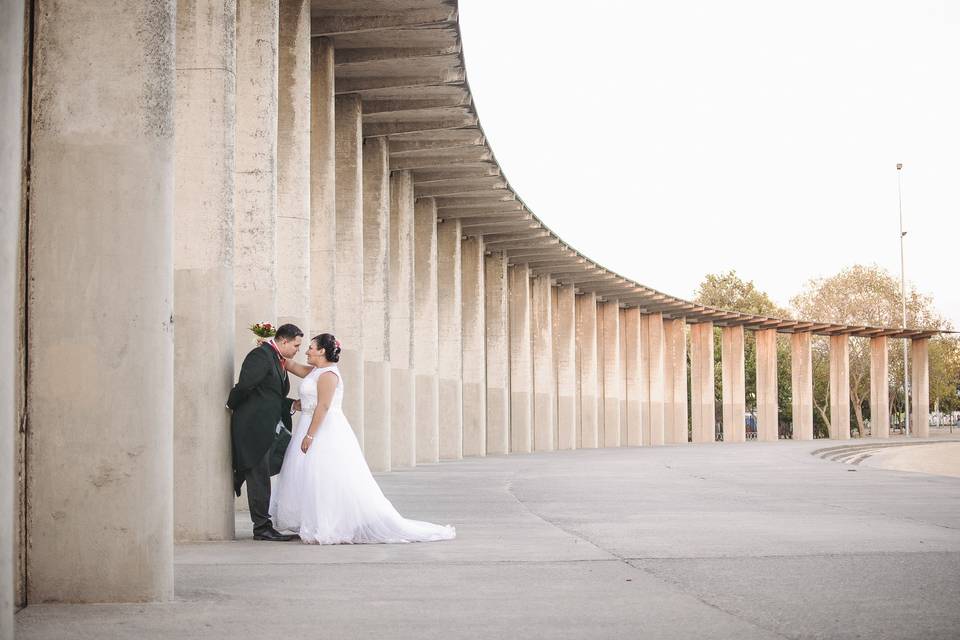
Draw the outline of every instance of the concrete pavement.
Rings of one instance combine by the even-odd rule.
[[[464,459],[379,476],[383,490],[405,516],[457,525],[456,541],[426,544],[322,547],[253,542],[243,515],[238,517],[239,541],[180,545],[176,551],[176,599],[173,603],[137,605],[33,605],[17,614],[17,639],[78,638],[525,638],[957,638],[960,628],[960,479],[839,464],[809,454],[833,443],[783,441],[586,450]]]

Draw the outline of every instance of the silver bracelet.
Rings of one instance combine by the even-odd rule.
[[[314,438],[315,437],[309,434],[307,434],[304,436],[308,439],[313,440]]]

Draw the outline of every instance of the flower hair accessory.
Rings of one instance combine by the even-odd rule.
[[[341,349],[341,344],[339,340],[335,339],[335,345],[337,349]]]

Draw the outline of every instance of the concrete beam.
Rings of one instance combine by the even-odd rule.
[[[511,364],[509,330],[510,323],[509,306],[508,265],[505,257],[501,252],[485,256],[484,296],[485,300],[485,350],[487,395],[486,400],[486,454],[507,454],[510,449],[510,368]]]
[[[414,170],[414,180],[419,185],[426,185],[432,182],[444,182],[450,180],[461,180],[500,176],[500,170],[495,164],[487,162],[475,162],[449,166],[441,169],[430,168]]]
[[[792,391],[793,440],[813,440],[813,379],[811,341],[812,334],[808,332],[798,332],[791,335]]]
[[[358,95],[336,96],[335,103],[335,133],[336,155],[335,161],[336,191],[336,273],[334,281],[336,304],[334,333],[343,345],[339,368],[350,383],[344,387],[343,409],[362,448],[364,444],[364,346],[363,301],[364,297],[363,220],[363,187],[361,121],[361,103]]]
[[[32,86],[35,96],[30,127],[30,210],[29,275],[26,305],[30,308],[26,379],[29,462],[26,466],[27,602],[144,602],[173,600],[173,536],[174,266],[173,262],[176,63],[175,11],[172,3],[67,3],[34,1]],[[20,155],[3,158],[22,170]],[[10,61],[18,66],[24,58],[18,51]],[[17,210],[3,209],[3,223]],[[209,401],[221,404],[225,389]],[[20,129],[0,133],[20,137]],[[269,206],[258,214],[269,218]]]
[[[742,326],[726,326],[721,328],[722,388],[723,411],[722,418],[723,439],[724,443],[745,441],[745,375],[744,352],[744,331]]]
[[[174,540],[233,540],[235,524],[229,416],[218,403],[209,402],[210,396],[232,386],[235,347],[234,310],[233,249],[236,114],[235,55],[236,11],[232,3],[212,2],[189,5],[177,14],[177,66],[175,122],[175,164],[173,268],[174,272],[174,431]]]
[[[428,184],[415,183],[415,192],[418,197],[442,196],[451,197],[457,195],[474,195],[488,192],[492,190],[503,190],[506,186],[506,180],[500,176],[483,176],[479,177],[460,178]]]
[[[577,319],[577,302],[574,287],[570,285],[563,285],[555,289],[556,303],[556,312],[554,316],[554,335],[557,378],[557,422],[558,428],[557,449],[577,449],[577,425],[579,418],[577,383],[578,374],[576,357]]]
[[[439,411],[440,425],[439,454],[441,460],[453,460],[462,458],[463,454],[462,339],[462,279],[461,238],[463,234],[460,220],[438,222],[437,228],[438,310],[439,344]]]
[[[596,297],[590,293],[576,297],[577,317],[577,347],[576,351],[578,376],[577,383],[579,410],[577,448],[595,448],[599,446],[599,427],[601,418],[599,402],[601,394],[600,379],[598,364],[598,330]]]
[[[316,285],[310,287],[310,312],[309,333],[315,335],[324,332],[332,332],[335,325],[335,312],[336,306],[335,287],[328,284],[336,281],[336,187],[335,162],[334,51],[332,41],[327,38],[313,38],[311,42],[310,153],[310,281]],[[325,282],[328,286],[317,286]]]
[[[910,372],[912,397],[912,421],[911,426],[913,436],[920,438],[929,438],[929,338],[913,338],[911,342],[911,368]]]
[[[363,296],[364,406],[364,452],[367,463],[372,471],[389,471],[391,467],[391,355],[389,265],[391,203],[389,161],[386,140],[379,138],[365,140],[362,147],[363,189],[363,237],[362,246],[363,268]]]
[[[466,113],[461,115],[452,115],[432,120],[409,120],[385,122],[364,122],[363,127],[363,137],[381,137],[413,132],[455,129],[477,125],[477,120],[475,116]],[[358,93],[360,82],[350,83],[338,79],[336,87],[338,95],[346,93]]]
[[[777,333],[775,329],[763,329],[755,332],[756,342],[756,388],[757,410],[757,437],[759,441],[769,441],[776,442],[779,438],[779,429],[777,363]]]
[[[664,354],[664,425],[665,444],[688,443],[688,410],[686,325],[684,319],[679,319],[663,319],[665,349]]]
[[[437,150],[450,149],[458,149],[482,145],[485,141],[482,133],[477,127],[468,127],[459,129],[436,131],[420,131],[389,136],[389,141],[391,157],[401,157],[423,153],[432,153]]]
[[[509,266],[509,295],[510,383],[511,393],[510,410],[511,452],[528,453],[533,449],[532,421],[533,417],[533,359],[531,339],[531,295],[529,267],[525,264]]]
[[[532,279],[532,316],[531,335],[533,351],[534,399],[533,407],[534,415],[534,451],[551,451],[556,449],[556,374],[553,349],[552,284],[548,275],[539,275]]]
[[[414,335],[413,345],[417,345],[416,357],[413,358],[415,382],[416,463],[438,462],[439,458],[439,393],[438,360],[439,344],[437,268],[437,223],[435,202],[429,198],[420,198],[415,201],[414,226]]]
[[[391,434],[391,468],[410,468],[416,465],[416,425],[413,340],[414,334],[414,215],[413,181],[410,172],[394,172],[390,177],[389,274],[389,321],[391,380],[391,412],[390,416]]]
[[[485,272],[485,259],[482,239],[470,238],[462,241],[461,254],[462,278],[462,336],[463,456],[483,456],[486,452],[486,407],[487,385],[486,381],[485,300],[484,278]]]
[[[871,411],[870,415],[871,431],[871,437],[888,438],[890,429],[889,412],[889,339],[885,336],[870,338],[871,358],[870,381],[870,393]]]
[[[315,14],[312,20],[312,35],[317,36],[364,32],[407,27],[438,25],[456,21],[457,11],[455,6],[441,5],[442,6],[417,9],[408,8],[396,13],[381,13],[373,15],[345,15],[337,13],[323,14]]]
[[[696,443],[715,442],[715,395],[714,362],[714,342],[713,325],[710,321],[690,325],[691,355],[691,398],[692,441]]]
[[[850,439],[850,394],[849,371],[849,339],[847,335],[835,335],[830,337],[830,438],[843,440]]]
[[[646,423],[649,427],[649,441],[644,442],[654,446],[665,444],[665,422],[664,399],[665,384],[664,365],[665,347],[662,316],[658,313],[641,315],[642,325],[643,357],[647,370],[649,409],[649,419]]]
[[[620,326],[619,303],[615,300],[602,302],[598,306],[599,320],[602,332],[599,338],[600,346],[602,382],[602,418],[603,422],[601,447],[621,447],[620,435],[621,409],[620,405],[621,385]]]

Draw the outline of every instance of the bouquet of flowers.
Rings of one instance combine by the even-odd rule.
[[[249,328],[252,333],[256,336],[255,340],[255,344],[260,345],[264,342],[274,337],[276,333],[276,329],[270,322],[261,322],[250,326]]]

